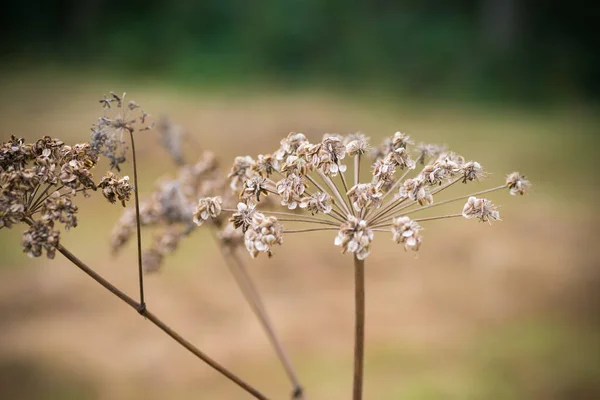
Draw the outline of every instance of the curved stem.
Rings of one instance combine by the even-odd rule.
[[[135,198],[136,220],[137,241],[138,261],[138,277],[139,281],[140,301],[141,305],[145,305],[144,295],[143,276],[142,258],[141,239],[140,217],[139,204],[138,180],[137,173],[137,169],[136,156],[133,132],[132,130],[129,130],[132,147],[133,168],[134,172],[134,188]]]
[[[364,343],[365,339],[365,289],[364,260],[360,260],[354,255],[355,283],[355,333],[354,356],[354,368],[353,391],[353,400],[361,400],[363,388]]]

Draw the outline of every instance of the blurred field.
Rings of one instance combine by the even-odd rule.
[[[199,145],[190,144],[187,155],[191,160],[202,149],[211,149],[221,156],[226,169],[234,156],[272,151],[289,131],[300,131],[315,139],[325,132],[363,131],[376,141],[401,129],[419,141],[445,143],[464,156],[481,162],[494,175],[471,188],[476,191],[502,182],[505,173],[520,169],[535,185],[535,191],[521,199],[500,192],[491,197],[500,204],[503,221],[490,226],[469,221],[443,221],[426,226],[424,244],[418,256],[405,252],[385,235],[379,234],[367,263],[367,355],[365,393],[366,399],[600,399],[600,358],[598,290],[599,271],[596,157],[599,117],[584,105],[547,109],[517,109],[495,105],[469,105],[390,99],[372,94],[331,94],[310,90],[239,88],[226,91],[166,88],[154,82],[130,83],[103,78],[89,82],[85,77],[53,78],[27,76],[4,77],[0,86],[0,135],[4,141],[11,133],[31,139],[46,134],[74,142],[87,140],[90,126],[102,112],[96,100],[110,90],[123,90],[155,116],[164,114],[186,128]],[[20,228],[0,234],[0,397],[8,399],[244,399],[244,393],[210,370],[64,260],[28,259],[19,249]],[[271,260],[248,261],[272,316],[311,399],[343,399],[349,397],[352,373],[353,298],[351,256],[341,256],[331,233],[290,236]],[[209,236],[201,232],[187,240],[161,273],[147,277],[148,306],[175,329],[273,398],[288,398],[289,386],[267,341],[236,288]],[[80,201],[80,227],[62,236],[63,244],[120,287],[136,294],[135,249],[131,245],[119,259],[110,258],[107,237],[121,210],[96,197]],[[176,170],[157,143],[154,132],[138,143],[142,169],[142,193],[149,193],[156,178]]]

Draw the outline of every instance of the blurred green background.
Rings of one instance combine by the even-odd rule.
[[[466,157],[480,162],[492,175],[471,190],[499,185],[505,174],[519,169],[535,184],[533,192],[521,199],[498,193],[491,198],[501,206],[503,221],[491,227],[471,221],[441,221],[427,226],[418,259],[379,234],[367,266],[367,330],[366,399],[600,399],[599,285],[597,148],[600,129],[596,5],[575,1],[567,3],[506,0],[454,1],[208,1],[201,2],[165,1],[62,0],[7,3],[0,15],[4,35],[0,45],[0,138],[13,134],[32,140],[47,133],[73,143],[89,140],[89,128],[102,113],[97,100],[108,91],[125,91],[155,117],[166,115],[187,131],[186,157],[193,161],[205,148],[217,152],[226,171],[234,156],[270,152],[289,131],[304,132],[314,142],[325,132],[364,132],[376,142],[400,129],[418,141],[444,143]],[[19,246],[21,227],[0,233],[0,399],[243,399],[248,397],[121,304],[65,260],[27,259]],[[334,247],[332,233],[288,237],[273,259],[247,260],[277,327],[311,399],[349,399],[352,373],[353,297],[351,259]],[[198,346],[276,399],[288,398],[289,387],[264,335],[242,299],[207,232],[199,231],[183,243],[161,273],[147,277],[149,307]],[[131,243],[119,258],[111,257],[107,238],[122,209],[96,197],[79,200],[81,226],[61,236],[62,243],[128,293],[136,294],[135,247]],[[157,178],[177,171],[158,144],[156,133],[149,133],[138,143],[142,195],[149,195]]]

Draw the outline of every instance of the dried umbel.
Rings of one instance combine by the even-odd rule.
[[[270,154],[262,154],[255,160],[249,156],[237,157],[229,175],[230,186],[241,192],[240,201],[235,207],[222,206],[222,213],[230,213],[233,226],[245,233],[247,249],[253,257],[264,251],[271,256],[273,245],[282,243],[282,234],[332,230],[339,231],[333,243],[363,261],[369,254],[371,244],[377,232],[392,232],[392,239],[408,250],[419,250],[422,244],[421,225],[426,222],[444,218],[466,218],[489,222],[500,219],[497,209],[489,200],[477,197],[482,194],[509,188],[511,194],[524,194],[531,184],[519,173],[509,175],[504,185],[450,199],[438,200],[444,190],[457,184],[474,184],[486,176],[481,163],[466,160],[458,154],[444,150],[442,146],[426,144],[411,148],[413,142],[406,133],[397,132],[372,152],[372,161],[365,157],[370,146],[368,139],[362,134],[350,134],[346,136],[326,134],[320,142],[312,143],[302,133],[291,133],[281,141],[280,148]],[[467,203],[461,213],[413,219],[412,214],[428,208],[467,199]],[[270,211],[264,207],[264,193],[277,197],[284,210]],[[289,229],[282,226],[289,224],[309,224],[309,228]],[[370,169],[371,174],[367,181],[361,181],[361,173]],[[347,175],[347,165],[353,165],[352,174]],[[414,172],[419,164],[423,165],[420,171]]]
[[[66,230],[76,227],[78,223],[77,215],[78,207],[73,203],[78,193],[88,196],[88,191],[95,191],[99,185],[105,190],[105,179],[96,185],[91,171],[97,162],[98,156],[88,142],[70,146],[65,144],[62,140],[45,136],[32,143],[26,143],[24,139],[12,136],[0,146],[0,228],[9,228],[21,222],[29,225],[29,229],[24,233],[22,243],[25,252],[32,257],[39,257],[44,249],[49,258],[53,258],[60,238],[58,224],[62,224]],[[128,190],[124,186],[127,179],[111,174],[111,179],[115,181],[113,196],[124,203],[129,199]]]
[[[111,167],[120,172],[120,165],[126,161],[126,156],[128,149],[126,142],[126,136],[131,134],[136,131],[144,131],[152,128],[153,125],[147,120],[148,114],[142,110],[136,102],[125,100],[125,93],[118,95],[110,91],[110,95],[103,98],[99,101],[104,109],[104,115],[98,119],[98,122],[92,126],[92,131],[90,139],[90,145],[94,153],[102,155],[108,158]]]
[[[155,191],[146,199],[140,202],[140,223],[142,227],[154,227],[159,229],[151,246],[143,251],[143,267],[146,272],[155,272],[159,270],[166,256],[176,249],[180,241],[191,234],[196,228],[206,223],[216,230],[218,235],[222,235],[222,243],[227,246],[239,246],[243,244],[241,239],[235,240],[230,231],[235,231],[234,227],[226,221],[227,217],[219,218],[222,206],[233,207],[237,202],[236,196],[228,190],[228,184],[214,154],[210,152],[204,152],[196,163],[181,165],[175,178],[161,178],[157,181]],[[113,253],[120,251],[135,233],[136,228],[135,209],[127,208],[114,228],[111,238],[111,245]]]
[[[121,178],[108,171],[106,175],[102,179],[98,185],[102,190],[103,195],[109,202],[114,204],[117,200],[121,202],[122,206],[125,207],[127,202],[130,198],[133,190],[133,188],[129,183],[129,177],[125,176]]]

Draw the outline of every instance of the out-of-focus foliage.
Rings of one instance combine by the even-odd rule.
[[[509,0],[449,1],[268,0],[244,1],[86,0],[49,0],[29,2],[11,2],[3,7],[0,17],[4,30],[0,53],[3,63],[45,60],[73,66],[88,65],[110,69],[127,69],[154,76],[199,81],[215,80],[233,82],[261,78],[300,82],[315,80],[354,88],[379,87],[411,94],[461,95],[474,94],[491,98],[542,99],[548,98],[599,97],[600,86],[594,74],[600,69],[600,60],[594,48],[595,26],[593,5],[576,0],[569,3]]]

